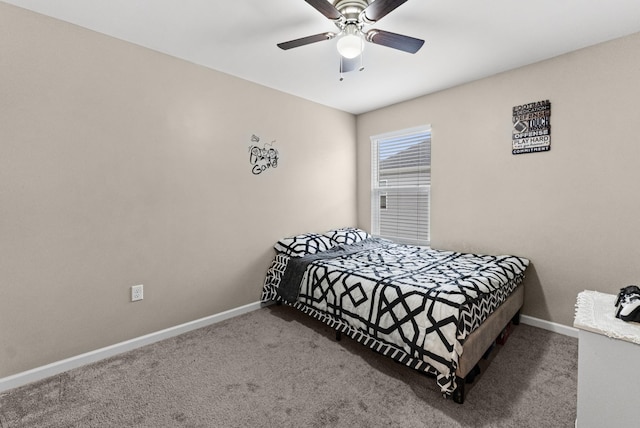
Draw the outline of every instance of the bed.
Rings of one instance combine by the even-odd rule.
[[[261,300],[288,304],[334,328],[338,338],[344,334],[380,353],[417,370],[434,375],[443,394],[463,404],[465,379],[473,376],[478,362],[511,320],[517,322],[524,295],[522,283],[528,260],[518,256],[468,254],[400,244],[374,237],[358,228],[340,228],[321,234],[309,233],[279,240],[275,245],[276,254],[265,278]]]

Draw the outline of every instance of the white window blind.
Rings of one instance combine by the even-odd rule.
[[[372,234],[398,242],[417,245],[429,245],[429,222],[431,171],[431,128],[426,126],[372,137],[372,187],[371,196]]]

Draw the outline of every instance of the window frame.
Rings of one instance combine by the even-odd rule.
[[[430,124],[414,127],[377,135],[371,136],[371,235],[392,240],[399,243],[424,246],[430,246],[431,176],[431,159],[432,129]],[[410,144],[414,139],[417,145],[423,142],[426,137],[428,139],[426,159],[420,158],[419,166],[404,166],[394,169],[401,171],[412,169],[418,171],[418,176],[413,183],[412,178],[408,178],[409,182],[390,186],[387,179],[380,179],[380,163],[385,159],[380,159],[380,147],[386,144],[387,148],[396,149],[401,152],[402,144]],[[392,219],[387,221],[385,226],[386,232],[381,234],[381,223],[385,223],[383,210],[388,210],[393,202],[390,195],[394,191],[398,199],[415,199],[415,216],[412,212],[413,206],[409,209],[400,207],[401,203],[397,203],[400,215],[396,215],[396,225]],[[415,234],[410,230],[404,227],[405,219],[410,225],[409,229],[415,226]],[[381,198],[385,198],[385,209],[380,208]],[[415,157],[406,160],[414,161]],[[398,171],[398,177],[403,173]],[[395,227],[395,232],[389,232]],[[384,186],[380,185],[384,181]],[[415,220],[415,225],[411,224]]]

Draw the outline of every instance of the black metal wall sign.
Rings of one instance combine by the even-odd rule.
[[[278,159],[279,155],[277,150],[271,146],[275,143],[275,139],[270,143],[265,143],[262,148],[254,144],[249,147],[250,156],[249,160],[252,167],[252,174],[257,175],[272,167],[276,168],[278,164]],[[260,143],[260,138],[254,134],[251,137],[251,143]],[[265,147],[269,144],[269,148]]]
[[[545,100],[521,105],[513,107],[512,155],[519,154],[548,151],[550,150],[551,134],[550,136],[551,127],[550,123],[551,105],[550,100]]]

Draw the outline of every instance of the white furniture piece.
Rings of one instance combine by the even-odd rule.
[[[593,291],[584,291],[578,294],[574,324],[579,331],[577,413],[576,428],[626,427],[640,427],[640,323],[626,322],[615,318],[615,300],[617,296]]]

